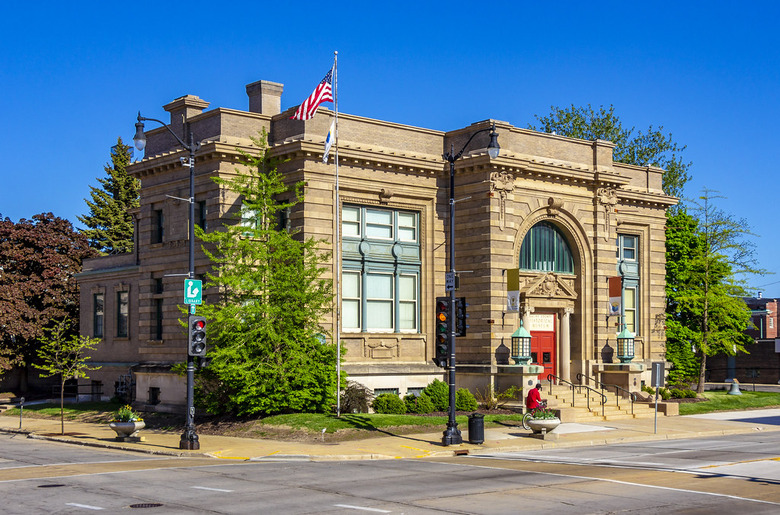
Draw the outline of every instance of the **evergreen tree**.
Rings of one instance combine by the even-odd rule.
[[[306,238],[278,227],[279,214],[302,201],[302,184],[286,187],[266,146],[266,138],[264,134],[253,142],[260,148],[259,156],[244,154],[245,169],[236,170],[237,176],[215,181],[238,195],[241,202],[240,212],[223,229],[205,233],[200,227],[196,228],[197,236],[207,243],[204,250],[213,263],[213,273],[208,274],[206,287],[219,292],[218,302],[201,305],[199,313],[207,318],[209,366],[198,374],[198,397],[209,412],[242,415],[326,411],[335,403],[336,383],[336,346],[325,341],[321,320],[330,309],[333,298],[331,282],[322,277],[329,254],[320,249],[324,241]]]
[[[529,125],[530,129],[576,138],[591,140],[600,139],[614,142],[613,161],[641,166],[655,166],[664,169],[662,189],[666,194],[681,198],[686,183],[690,178],[688,173],[691,163],[685,163],[680,155],[687,147],[678,145],[672,138],[672,133],[664,134],[663,127],[655,128],[651,125],[646,132],[639,131],[635,133],[635,128],[624,129],[620,120],[614,112],[614,105],[606,109],[601,105],[597,112],[590,104],[580,107],[573,106],[562,108],[553,106],[548,116],[534,116],[540,122],[540,126]]]
[[[88,228],[79,231],[88,238],[90,246],[102,254],[123,253],[132,252],[134,243],[134,226],[130,210],[139,207],[139,181],[127,173],[126,169],[132,158],[130,146],[123,144],[121,136],[111,151],[111,162],[104,166],[106,177],[97,179],[102,188],[91,186],[91,201],[85,199],[90,211],[88,215],[78,217],[79,221]]]

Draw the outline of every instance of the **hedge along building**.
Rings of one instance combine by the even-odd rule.
[[[341,220],[341,342],[347,350],[341,364],[348,377],[378,392],[395,391],[402,395],[423,387],[444,372],[433,364],[435,297],[445,295],[445,273],[448,269],[449,164],[441,154],[462,147],[473,133],[495,123],[502,152],[493,160],[487,155],[488,133],[477,135],[455,165],[455,257],[460,276],[458,296],[468,299],[469,327],[467,336],[457,338],[457,385],[476,389],[489,385],[501,388],[551,373],[571,382],[580,373],[637,389],[652,361],[664,360],[664,210],[677,201],[661,192],[662,169],[613,163],[610,142],[578,140],[515,127],[505,122],[486,120],[458,130],[443,132],[339,113],[339,193],[335,187],[335,165],[322,163],[324,140],[335,114],[321,107],[315,118],[304,122],[290,119],[293,109],[281,113],[282,84],[260,81],[246,86],[250,110],[206,109],[209,103],[189,94],[167,104],[171,129],[184,139],[187,126],[199,144],[195,164],[195,222],[212,231],[238,209],[241,200],[213,182],[212,177],[233,175],[244,151],[252,151],[250,138],[265,130],[273,153],[284,160],[279,169],[288,181],[305,183],[305,201],[291,211],[285,222],[310,237],[336,241],[336,220]],[[184,380],[169,369],[186,358],[186,334],[180,323],[183,295],[182,275],[187,269],[188,195],[188,170],[179,160],[187,155],[163,126],[147,132],[145,156],[127,168],[141,183],[140,207],[136,213],[136,244],[134,254],[88,259],[80,276],[82,333],[103,338],[91,361],[104,367],[92,376],[109,394],[112,383],[134,384],[137,401],[169,408],[185,404]],[[629,329],[636,334],[635,357],[631,364],[615,364],[616,318],[607,319],[608,277],[623,275],[623,295]],[[544,370],[519,367],[509,357],[511,336],[522,318],[532,337],[532,356]],[[507,312],[507,270],[519,268],[520,313]],[[196,275],[203,276],[211,264],[196,246]],[[334,335],[336,319],[333,315],[322,323]],[[339,269],[333,262],[326,274],[332,279]],[[203,302],[210,302],[215,292],[206,292]]]

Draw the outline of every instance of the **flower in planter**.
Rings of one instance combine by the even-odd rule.
[[[118,409],[112,421],[117,422],[139,422],[143,420],[139,415],[135,413],[130,405],[124,405]]]
[[[544,408],[538,408],[531,411],[533,417],[531,418],[539,420],[548,420],[557,418],[556,412],[552,410]]]

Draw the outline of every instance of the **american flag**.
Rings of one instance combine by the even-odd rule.
[[[331,69],[309,97],[305,99],[291,119],[304,120],[309,120],[314,116],[320,104],[326,101],[333,102],[332,89],[332,77],[333,69]]]

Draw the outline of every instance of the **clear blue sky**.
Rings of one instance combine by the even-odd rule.
[[[167,119],[161,106],[181,95],[194,94],[216,106],[247,110],[246,84],[260,79],[284,83],[283,110],[301,102],[331,66],[334,49],[339,52],[339,107],[342,112],[440,130],[451,130],[491,117],[524,127],[555,105],[614,105],[625,127],[661,126],[688,148],[683,155],[694,164],[686,195],[696,197],[705,186],[727,196],[718,206],[736,217],[745,218],[760,237],[754,239],[761,266],[776,273],[750,281],[766,295],[780,297],[780,238],[775,237],[776,218],[773,211],[780,187],[777,156],[780,78],[780,2],[572,2],[363,2],[195,2],[13,2],[5,6],[0,25],[0,104],[4,133],[0,141],[0,214],[15,221],[48,210],[79,225],[76,216],[84,214],[90,185],[96,185],[118,136],[130,143],[137,111],[154,118]]]

